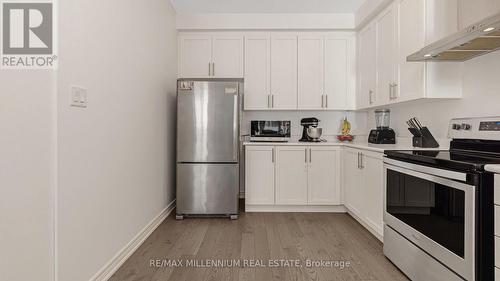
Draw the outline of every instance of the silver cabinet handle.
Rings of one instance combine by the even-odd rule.
[[[358,161],[357,165],[358,163],[357,168],[360,169],[360,154],[358,151],[357,156],[358,156],[357,163]]]
[[[216,63],[212,62],[212,76],[215,76],[215,64]]]
[[[325,108],[328,108],[328,95],[325,95],[325,100],[326,100],[325,104]]]
[[[275,148],[272,148],[272,163],[275,163]]]
[[[270,101],[270,95],[267,95],[267,104],[268,108],[271,108]]]
[[[321,98],[321,108],[324,108],[324,95],[322,95]]]
[[[309,162],[307,160],[307,148],[305,148],[305,163]]]
[[[393,92],[393,98],[396,99],[398,98],[397,93],[397,88],[398,84],[397,83],[393,83],[393,89],[392,94]]]
[[[310,147],[309,152],[309,163],[312,163],[312,150]]]
[[[369,103],[372,104],[373,102],[373,91],[371,90],[369,90]]]
[[[275,95],[271,94],[271,108],[274,108],[274,96]]]
[[[208,66],[208,76],[211,76],[211,64],[209,61]]]
[[[363,153],[360,153],[360,168],[363,169],[364,169],[363,157]]]

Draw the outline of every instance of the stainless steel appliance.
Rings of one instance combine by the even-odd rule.
[[[415,53],[407,57],[407,61],[453,61],[462,62],[500,49],[500,12],[460,31],[427,46]]]
[[[455,119],[450,122],[449,135],[452,139],[449,150],[399,151],[385,151],[384,168],[386,181],[384,223],[384,254],[412,280],[438,281],[453,280],[486,281],[494,281],[494,231],[493,174],[484,170],[485,164],[500,164],[500,117],[487,118]]]
[[[303,127],[303,131],[301,139],[298,141],[303,142],[323,142],[326,140],[321,139],[322,129],[318,128],[320,120],[316,118],[312,117],[308,118],[305,118],[301,119],[301,124]]]
[[[394,130],[390,128],[390,109],[380,109],[375,111],[376,129],[370,131],[368,142],[375,144],[395,144],[395,134]]]
[[[240,140],[239,130],[240,124],[241,95],[243,88],[242,80],[236,79],[213,79],[207,80],[187,79],[180,79],[178,83],[177,112],[177,219],[181,219],[185,216],[210,215],[229,216],[233,219],[237,219],[238,211],[239,183],[239,162]]]
[[[291,121],[251,121],[251,132],[250,141],[255,142],[286,142],[290,140],[291,134]]]

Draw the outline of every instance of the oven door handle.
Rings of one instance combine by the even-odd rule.
[[[432,182],[451,187],[455,189],[461,190],[467,193],[474,190],[475,186],[473,185],[463,183],[447,178],[445,178],[439,175],[427,173],[412,169],[411,170],[407,168],[395,166],[384,162],[384,168],[386,169],[412,176]]]
[[[459,172],[442,169],[432,167],[424,166],[392,159],[384,157],[384,163],[392,166],[397,167],[403,168],[411,171],[415,171],[443,178],[457,180],[466,182],[467,178],[467,174]]]

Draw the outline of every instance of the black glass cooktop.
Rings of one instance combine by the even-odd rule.
[[[483,171],[486,164],[500,164],[500,154],[492,153],[487,153],[472,151],[465,151],[455,150],[445,151],[439,150],[417,151],[391,151],[389,150],[384,153],[390,158],[422,164],[435,167],[468,172]]]

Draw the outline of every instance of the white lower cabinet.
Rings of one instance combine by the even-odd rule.
[[[344,153],[344,179],[345,205],[352,214],[380,238],[383,236],[383,206],[384,190],[383,153],[362,150],[350,148],[345,148]]]
[[[246,206],[257,206],[261,205],[274,206],[337,206],[341,204],[340,187],[340,147],[333,146],[246,146],[245,189]]]
[[[277,148],[276,187],[276,205],[304,205],[308,203],[307,195],[308,163],[307,159],[308,149],[307,147],[287,146],[282,146]]]
[[[311,205],[341,205],[340,186],[340,149],[333,147],[310,147],[308,174],[308,203]]]
[[[271,146],[250,146],[246,148],[245,162],[246,168],[245,181],[245,185],[252,188],[246,188],[245,195],[246,204],[257,205],[271,205],[275,203],[275,187],[274,189],[275,181],[275,148]]]

